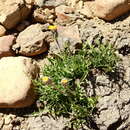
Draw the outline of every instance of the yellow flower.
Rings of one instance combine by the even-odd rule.
[[[43,83],[48,83],[49,81],[49,77],[45,76],[43,76],[42,79]]]
[[[68,82],[69,81],[65,78],[64,77],[61,81],[61,84],[66,85]]]
[[[54,25],[50,25],[49,27],[48,25],[48,29],[52,30],[56,30],[57,28],[58,27]]]

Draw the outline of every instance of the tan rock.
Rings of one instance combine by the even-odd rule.
[[[34,0],[34,4],[37,6],[42,7],[43,5],[43,0]]]
[[[47,31],[47,27],[44,32],[44,25],[38,24],[33,24],[35,25],[31,25],[28,27],[23,31],[19,34],[16,40],[16,44],[14,46],[13,44],[13,49],[16,53],[21,54],[27,56],[34,56],[42,53],[47,51],[48,49],[47,47],[50,42],[53,41],[53,35],[51,31]]]
[[[53,8],[52,9],[46,8],[45,9],[41,8],[36,8],[38,9],[34,10],[33,17],[36,22],[45,23],[49,23],[53,24],[55,17],[55,12]]]
[[[31,6],[32,8],[31,4],[26,4],[28,3],[24,2],[24,0],[5,0],[2,2],[0,2],[0,23],[6,27],[8,29],[10,29],[17,25],[20,21],[25,19],[27,17],[31,10]]]
[[[76,41],[74,42],[80,43],[81,41],[81,40],[79,32],[78,27],[77,25],[73,25],[69,26],[65,26],[67,27],[62,26],[58,26],[57,28],[58,36],[63,38],[64,39],[65,38],[72,41],[72,42]]]
[[[13,50],[12,49],[12,45],[13,45],[15,41],[15,37],[12,35],[8,35],[6,36],[0,37],[0,58],[9,56],[13,56],[14,54]]]
[[[0,128],[1,130],[4,124],[4,119],[1,115],[0,118]]]
[[[129,11],[130,9],[130,3],[129,5],[128,0],[97,0],[90,2],[86,2],[87,5],[88,3],[89,8],[92,11],[93,15],[98,17],[109,21],[114,19]]]
[[[0,26],[0,37],[5,35],[6,31],[6,30],[1,24]]]
[[[70,7],[75,7],[80,0],[66,0],[67,4],[70,5],[72,6]]]
[[[73,15],[75,9],[65,5],[61,5],[57,7],[56,6],[55,10],[57,18],[56,21],[61,25],[68,24],[72,23],[75,19],[75,15]]]
[[[11,118],[9,115],[6,115],[4,118],[4,123],[5,125],[9,125],[12,119]]]
[[[2,58],[0,61],[0,74],[1,72],[0,79],[0,108],[18,108],[25,107],[30,105],[34,102],[35,96],[34,91],[34,87],[32,83],[32,81],[38,74],[39,69],[38,68],[37,64],[30,58],[22,57],[5,57],[7,58]]]
[[[12,130],[13,129],[13,125],[11,124],[7,125],[4,125],[2,129],[3,130]]]
[[[88,18],[93,18],[93,14],[88,5],[89,4],[85,4],[83,8],[78,11],[83,15]]]
[[[49,52],[52,53],[58,53],[62,50],[64,50],[64,48],[68,46],[71,48],[69,49],[74,49],[77,43],[81,43],[81,40],[78,27],[77,25],[72,25],[68,26],[57,26],[57,34],[58,32],[57,42],[54,42],[50,44]],[[66,44],[69,43],[69,45]]]
[[[58,13],[62,13],[69,14],[74,13],[75,10],[76,9],[65,5],[61,5],[57,7],[56,6],[55,12]]]

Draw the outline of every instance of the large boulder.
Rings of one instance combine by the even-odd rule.
[[[10,29],[17,25],[19,22],[27,17],[31,10],[32,5],[32,1],[31,3],[32,0],[4,0],[0,1],[0,23],[4,25],[7,29]]]
[[[16,40],[16,44],[13,46],[13,50],[20,54],[27,56],[34,56],[42,53],[46,51],[47,51],[48,42],[49,44],[53,39],[53,35],[51,31],[47,31],[47,27],[43,26],[45,25],[37,24],[33,24],[35,25],[32,25],[28,27],[23,31],[19,34]]]
[[[30,105],[34,102],[35,96],[34,91],[34,87],[32,83],[32,81],[38,74],[39,69],[38,68],[37,64],[30,58],[22,57],[5,57],[0,60],[0,74],[1,72],[0,79],[0,108],[18,108],[25,107]]]
[[[13,45],[15,41],[15,37],[12,35],[8,35],[6,36],[0,37],[0,58],[9,56],[13,56],[14,54],[13,50],[12,49],[12,45]]]
[[[128,0],[94,0],[96,1],[86,2],[86,6],[90,8],[88,9],[91,9],[93,15],[98,17],[109,21],[114,19],[129,11],[130,9],[130,3],[129,5]]]

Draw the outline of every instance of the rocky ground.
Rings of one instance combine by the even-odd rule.
[[[25,4],[22,0],[20,2],[12,0],[20,4],[14,4],[15,8],[11,10],[12,6],[10,6],[9,0],[5,1],[4,8],[3,10],[3,6],[0,6],[1,10],[0,11],[0,58],[2,58],[0,61],[0,73],[2,74],[0,77],[0,85],[7,86],[8,82],[13,89],[14,84],[17,86],[14,91],[7,89],[3,95],[4,88],[1,87],[0,92],[0,130],[57,130],[68,129],[65,124],[69,120],[62,117],[55,119],[45,114],[41,113],[39,115],[33,116],[31,113],[35,110],[38,103],[34,103],[31,107],[16,109],[21,106],[21,100],[23,106],[27,106],[33,102],[32,92],[28,98],[25,94],[22,94],[23,90],[24,89],[20,89],[22,84],[27,89],[23,91],[27,93],[30,92],[31,84],[30,80],[27,75],[33,78],[37,77],[36,73],[37,74],[39,70],[36,64],[40,67],[44,66],[47,62],[46,57],[47,53],[56,53],[60,51],[65,47],[64,43],[69,42],[72,50],[78,45],[82,42],[86,42],[86,38],[89,43],[93,43],[96,38],[98,38],[104,42],[108,42],[113,45],[117,50],[117,55],[119,55],[122,60],[119,64],[119,68],[116,72],[111,75],[104,75],[96,74],[94,78],[93,76],[88,89],[88,94],[92,96],[94,92],[97,96],[101,96],[97,104],[98,112],[93,121],[91,128],[84,126],[85,130],[130,130],[130,54],[130,14],[129,12],[122,16],[110,22],[105,21],[96,17],[91,18],[91,14],[89,11],[85,12],[83,7],[82,9],[83,0],[76,2],[70,0],[67,5],[65,0],[47,0],[43,1],[37,0],[35,2],[35,6],[28,0],[24,0],[28,3]],[[57,30],[49,30],[48,27],[50,25],[56,25]],[[7,16],[5,20],[2,16],[3,11]],[[15,91],[19,91],[18,96],[13,93]],[[54,40],[54,34],[58,38]],[[17,84],[11,81],[17,80]],[[5,97],[6,94],[11,95],[6,98]],[[2,82],[4,78],[7,82]],[[14,94],[17,101],[13,98]],[[16,13],[11,14],[11,11]],[[6,9],[10,9],[7,11]],[[22,18],[19,16],[23,16]],[[2,44],[4,41],[4,45]],[[9,67],[9,69],[5,69]],[[10,109],[9,107],[13,107]],[[27,74],[23,73],[26,72]],[[19,82],[20,86],[18,84]]]

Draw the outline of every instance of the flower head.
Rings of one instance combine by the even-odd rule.
[[[65,78],[64,77],[61,81],[62,86],[63,85],[66,85],[68,82],[69,81]]]
[[[44,83],[48,83],[50,79],[48,78],[50,77],[44,76],[42,78],[42,82]]]
[[[53,25],[48,26],[48,29],[51,30],[56,30],[57,28],[57,26]]]

